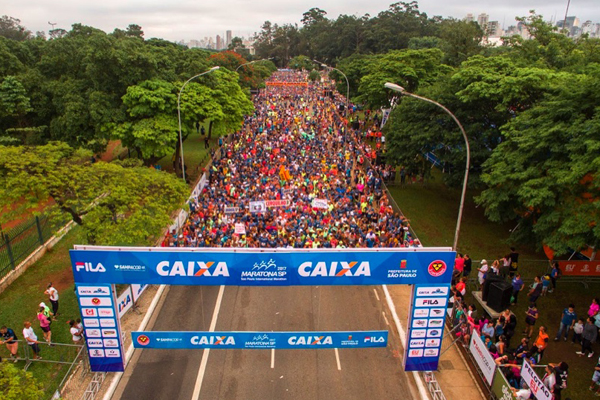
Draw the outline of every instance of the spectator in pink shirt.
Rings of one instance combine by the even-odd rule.
[[[598,298],[594,298],[592,301],[592,305],[591,303],[588,313],[588,314],[590,317],[594,317],[600,310],[600,302]]]

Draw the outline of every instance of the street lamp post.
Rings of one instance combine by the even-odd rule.
[[[264,61],[272,60],[274,58],[272,57],[270,58],[262,59],[258,60],[254,60],[254,61],[247,62],[238,66],[235,71],[236,72],[243,66],[259,62]]]
[[[319,64],[324,68],[328,68],[336,71],[343,75],[346,81],[347,85],[346,105],[346,118],[348,117],[349,103],[349,81],[347,77],[342,71],[338,69],[319,62],[316,60],[312,60],[315,62]]]
[[[452,249],[456,252],[459,235],[464,205],[466,195],[466,191],[468,180],[468,175],[470,167],[470,148],[468,139],[465,130],[455,115],[445,107],[439,103],[433,100],[408,92],[402,87],[396,84],[388,82],[384,84],[384,87],[400,93],[400,94],[418,99],[435,105],[439,107],[452,117],[460,129],[466,146],[466,154],[467,152],[465,171],[463,184],[460,204],[453,245]]]
[[[216,66],[200,74],[194,76],[187,80],[182,86],[178,94],[177,105],[178,116],[179,130],[180,154],[182,173],[183,180],[186,181],[184,159],[183,151],[182,130],[181,117],[180,102],[180,98],[183,91],[186,85],[192,80],[203,75],[207,74],[219,69],[219,66]]]

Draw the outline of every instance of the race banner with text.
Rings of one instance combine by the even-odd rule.
[[[132,332],[132,341],[135,348],[170,349],[201,349],[205,348],[218,349],[299,349],[362,348],[387,347],[388,331],[309,332],[197,332],[175,331],[162,332],[158,331],[146,331],[144,332]]]
[[[435,286],[423,285],[415,285],[413,289],[411,310],[409,316],[409,322],[407,334],[407,344],[405,348],[404,366],[406,371],[430,371],[437,370],[441,349],[444,330],[445,314],[450,288],[450,284],[439,284]]]
[[[600,261],[591,261],[574,260],[570,261],[559,261],[558,263],[563,275],[568,276],[600,276]]]
[[[124,356],[121,335],[120,323],[116,306],[116,298],[114,294],[113,285],[107,284],[84,285],[76,284],[76,291],[80,308],[89,358],[90,367],[93,372],[124,372]]]
[[[369,249],[335,250],[280,250],[272,249],[262,252],[251,249],[232,249],[170,248],[119,248],[79,246],[70,252],[75,283],[93,283],[195,285],[278,286],[311,285],[365,285],[388,284],[424,284],[441,285],[450,283],[456,253],[447,248],[414,248],[373,250]]]

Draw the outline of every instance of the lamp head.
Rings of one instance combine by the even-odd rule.
[[[384,87],[400,93],[403,94],[407,91],[402,87],[398,85],[393,83],[388,82],[384,84]]]

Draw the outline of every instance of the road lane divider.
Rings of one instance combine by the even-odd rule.
[[[199,398],[204,376],[206,370],[210,348],[204,349],[198,374],[195,384],[194,389],[192,396],[192,400],[197,400]],[[223,297],[225,286],[221,284],[215,305],[211,322],[209,329],[209,332],[214,332],[215,330],[219,312]]]

